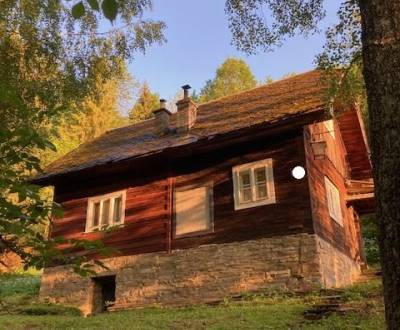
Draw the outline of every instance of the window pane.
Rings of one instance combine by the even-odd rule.
[[[122,207],[122,197],[118,197],[114,199],[114,204],[113,217],[113,221],[114,223],[118,223],[121,221]]]
[[[110,199],[108,199],[103,201],[102,210],[102,219],[101,224],[104,225],[108,225],[109,223],[109,215],[110,203]]]
[[[175,191],[175,235],[181,235],[189,233],[203,231],[211,228],[210,208],[209,191],[210,187],[202,187],[183,191]]]
[[[98,203],[94,203],[93,208],[93,216],[92,225],[93,227],[97,227],[99,225],[100,209],[100,202],[96,202]]]
[[[246,188],[242,190],[242,202],[248,202],[252,200],[252,196],[251,189],[250,187],[248,188]]]
[[[262,199],[267,197],[267,188],[266,183],[264,183],[259,185],[258,185],[256,190],[257,198],[258,199]]]
[[[257,184],[264,183],[266,182],[266,172],[265,167],[261,167],[263,168],[259,168],[255,169],[254,174],[255,172],[255,179]]]
[[[250,185],[250,171],[243,171],[245,172],[240,172],[240,177],[242,186],[245,186]]]
[[[267,198],[267,192],[266,171],[265,167],[261,167],[254,170],[255,181],[256,185],[256,198],[258,199],[262,199]]]
[[[244,171],[239,173],[240,183],[240,189],[241,201],[244,202],[248,202],[252,200],[251,183],[250,171]]]

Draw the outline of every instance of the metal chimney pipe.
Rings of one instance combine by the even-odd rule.
[[[166,107],[166,100],[165,99],[161,99],[159,100],[160,104],[160,109],[165,109]]]
[[[184,99],[187,99],[189,96],[189,91],[191,88],[191,86],[187,84],[183,86],[182,87],[183,91],[184,89]]]

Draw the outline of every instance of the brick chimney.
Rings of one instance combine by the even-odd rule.
[[[188,132],[195,123],[196,119],[197,110],[197,106],[189,96],[189,89],[192,88],[188,85],[184,85],[182,88],[184,92],[184,97],[176,103],[177,107],[177,133],[183,133]]]
[[[153,111],[154,117],[154,123],[155,133],[158,135],[163,135],[167,134],[170,130],[170,119],[171,113],[166,108],[166,100],[164,99],[160,99],[160,108]]]

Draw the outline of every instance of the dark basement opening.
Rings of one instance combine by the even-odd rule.
[[[115,303],[116,278],[114,274],[113,276],[107,276],[97,277],[93,278],[95,286],[95,291],[93,305],[93,312],[96,313],[106,312],[110,307],[112,307]]]

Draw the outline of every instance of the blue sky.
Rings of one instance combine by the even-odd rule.
[[[129,67],[129,71],[135,79],[148,82],[153,91],[158,92],[162,98],[172,99],[182,85],[187,83],[199,92],[206,80],[214,76],[216,68],[229,56],[242,57],[249,65],[258,80],[263,80],[268,76],[277,79],[289,72],[304,72],[313,68],[315,56],[321,51],[324,40],[324,31],[327,26],[337,21],[336,14],[340,1],[336,0],[326,0],[327,17],[320,25],[322,32],[306,39],[302,37],[296,37],[285,42],[283,47],[277,49],[273,52],[249,56],[236,50],[231,44],[231,37],[224,9],[224,0],[154,0],[154,11],[148,15],[155,19],[164,20],[167,25],[165,32],[167,43],[162,45],[155,45],[148,49],[146,54],[137,54]]]

